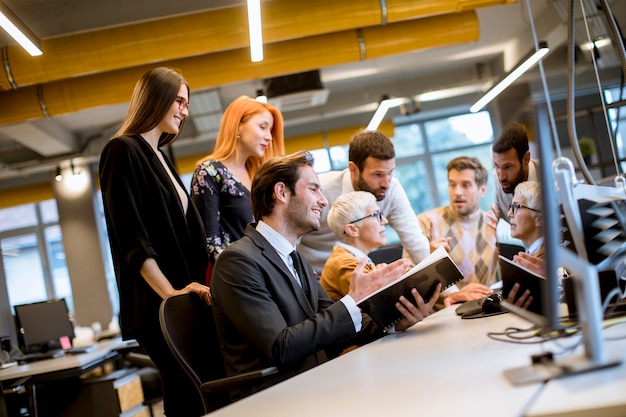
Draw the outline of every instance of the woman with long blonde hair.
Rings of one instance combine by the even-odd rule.
[[[243,236],[246,224],[254,221],[250,204],[250,190],[252,179],[257,170],[266,160],[284,153],[283,118],[279,110],[270,104],[261,102],[241,95],[231,103],[224,112],[213,153],[199,161],[192,177],[191,190],[191,197],[198,209],[204,222],[207,250],[209,254],[209,267],[207,271],[207,285],[209,281],[213,263],[219,254],[229,245]]]

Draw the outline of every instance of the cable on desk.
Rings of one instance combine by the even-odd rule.
[[[561,322],[563,326],[557,330],[546,332],[538,326],[534,325],[525,329],[511,327],[507,328],[502,332],[488,332],[487,336],[494,340],[508,343],[519,344],[538,344],[542,346],[544,353],[536,356],[541,357],[548,355],[551,358],[558,356],[568,355],[582,344],[581,328],[579,323],[564,318]],[[604,320],[603,327],[605,330],[611,327],[626,323],[626,316],[622,315],[620,316]],[[626,334],[618,337],[605,337],[604,339],[609,341],[626,339]],[[552,341],[557,350],[547,350],[544,344]],[[567,344],[561,343],[566,339],[571,338],[575,336],[577,337],[574,343]]]
[[[605,298],[602,305],[602,311],[604,317],[613,313],[619,308],[619,304],[617,302],[612,305],[609,304],[612,299],[617,296],[617,300],[618,302],[624,299],[625,295],[621,290],[621,287],[618,285],[617,287],[613,288]]]
[[[529,328],[523,329],[514,327],[510,327],[506,328],[503,332],[488,332],[487,335],[491,339],[510,343],[527,344],[539,343],[543,340],[540,340],[533,342],[521,341],[530,339],[537,338],[540,330],[541,330],[538,326],[534,325]]]
[[[622,315],[619,316],[610,318],[605,320],[604,323],[604,329],[606,329],[622,324],[626,323],[626,316]],[[607,341],[616,341],[621,340],[626,338],[626,334],[623,334],[625,335],[614,337],[605,337],[606,342]]]

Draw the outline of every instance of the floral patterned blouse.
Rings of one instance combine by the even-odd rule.
[[[217,255],[233,242],[242,237],[247,224],[254,221],[251,208],[249,190],[238,180],[232,174],[221,162],[208,160],[199,165],[193,173],[191,185],[191,198],[200,213],[205,226],[206,243],[210,260],[213,264]]]

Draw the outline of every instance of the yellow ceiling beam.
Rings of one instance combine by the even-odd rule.
[[[7,59],[0,74],[0,90],[11,90],[12,84],[18,87],[44,83],[101,72],[113,71],[119,69],[248,47],[246,6],[242,5],[197,13],[66,35],[42,40],[43,56],[31,57],[16,45],[7,47]],[[383,18],[379,0],[319,0],[307,3],[290,0],[269,0],[262,3],[264,24],[263,35],[266,44],[372,26],[381,25]],[[509,3],[513,0],[387,0],[386,24]]]
[[[266,46],[266,60],[258,63],[250,63],[248,49],[238,49],[146,65],[51,82],[38,87],[32,86],[0,93],[0,126],[46,117],[42,109],[43,105],[50,116],[57,116],[93,107],[120,104],[128,101],[135,83],[145,71],[157,65],[169,66],[181,70],[193,90],[210,88],[225,84],[254,79],[266,78],[358,61],[361,57],[361,47],[357,29],[274,43]],[[440,47],[476,41],[479,37],[479,24],[475,10],[391,24],[385,26],[365,28],[361,32],[363,36],[365,55],[367,59],[423,49]]]

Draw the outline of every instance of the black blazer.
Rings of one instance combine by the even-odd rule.
[[[142,265],[148,257],[154,258],[162,271],[176,289],[182,288],[192,281],[204,283],[208,259],[204,239],[204,230],[199,214],[190,200],[185,214],[176,189],[172,183],[168,174],[149,144],[141,136],[113,138],[105,146],[101,155],[99,171],[106,220],[120,297],[120,323],[124,338],[134,338],[141,325],[159,329],[158,312],[161,299],[149,286],[139,272]],[[174,168],[164,155],[169,167],[179,184],[184,187]]]
[[[364,314],[362,331],[357,335],[351,318],[343,303],[332,301],[316,279],[309,264],[303,260],[310,294],[307,298],[289,270],[274,248],[249,224],[242,238],[225,249],[217,259],[213,272],[211,287],[216,325],[221,339],[227,372],[231,375],[268,366],[277,366],[284,372],[298,373],[311,368],[338,354],[344,348],[355,343],[363,344],[383,335],[382,331]]]

